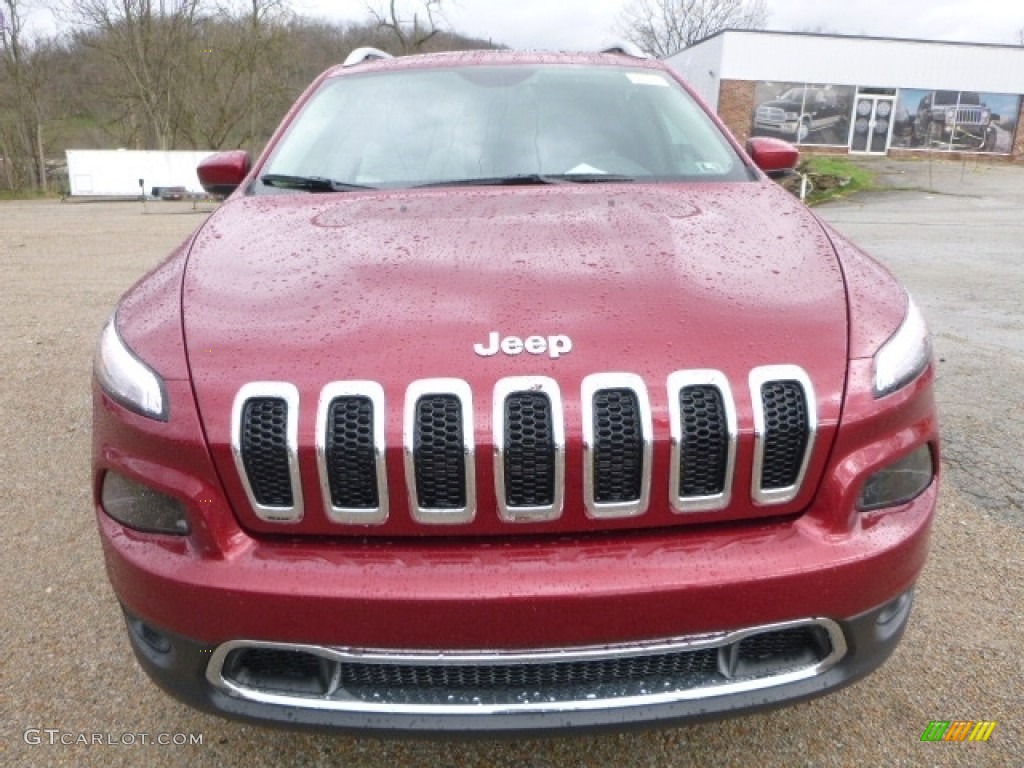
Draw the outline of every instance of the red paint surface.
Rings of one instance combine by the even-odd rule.
[[[856,512],[855,500],[867,476],[926,442],[939,454],[931,369],[902,390],[877,401],[871,394],[871,356],[898,326],[906,310],[902,288],[886,272],[772,183],[771,182],[489,188],[245,197],[239,192],[188,242],[130,292],[118,309],[119,328],[125,341],[166,380],[171,414],[166,424],[128,412],[98,391],[94,395],[94,492],[111,468],[183,501],[192,529],[188,538],[135,533],[96,510],[110,577],[119,598],[136,614],[164,628],[207,642],[243,638],[388,648],[535,648],[668,637],[813,616],[848,617],[883,603],[911,587],[923,566],[937,483],[911,504],[867,514]],[[511,525],[496,518],[491,463],[491,392],[500,377],[546,375],[560,382],[567,440],[565,512],[557,522]],[[402,463],[401,412],[408,383],[433,376],[464,378],[473,388],[478,508],[474,523],[440,528],[415,524],[409,515]],[[583,513],[580,385],[584,375],[602,372],[638,373],[648,385],[656,440],[650,508],[641,518],[591,522]],[[325,383],[354,379],[379,381],[386,392],[390,518],[384,526],[358,528],[328,523],[321,506],[313,446],[316,400]],[[669,425],[666,380],[673,370],[719,368],[731,381],[741,431],[732,504],[721,512],[676,516],[668,504]],[[239,387],[251,381],[292,381],[300,391],[299,433],[305,519],[288,527],[259,522],[248,507],[229,448],[230,407]],[[747,376],[754,366],[801,365],[816,387],[819,436],[803,490],[791,504],[760,508],[751,502],[752,419]],[[495,330],[503,336],[569,336],[574,344],[570,354],[478,357],[472,350]],[[460,62],[609,62],[609,57],[476,53],[365,64],[359,71]]]

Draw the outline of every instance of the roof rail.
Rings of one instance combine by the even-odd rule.
[[[634,44],[626,41],[620,41],[611,44],[603,48],[600,53],[624,55],[633,58],[646,59],[651,57]]]
[[[392,55],[378,49],[370,47],[361,47],[353,50],[343,62],[342,67],[348,67],[355,66],[368,60],[379,59],[392,59]]]

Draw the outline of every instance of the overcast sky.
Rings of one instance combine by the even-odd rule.
[[[1024,27],[1024,0],[801,0],[765,0],[770,12],[768,28],[776,30],[823,31],[847,34],[995,43],[1017,43],[1019,30]],[[621,37],[617,30],[619,16],[628,0],[445,0],[447,18],[453,30],[519,48],[560,49],[592,49]],[[360,0],[292,0],[293,7],[300,13],[341,20],[361,20],[366,17],[365,4]]]

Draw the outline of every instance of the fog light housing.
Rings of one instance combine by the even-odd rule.
[[[857,502],[857,508],[861,511],[868,511],[886,507],[894,506],[908,502],[920,495],[930,484],[934,476],[934,462],[930,444],[924,444],[906,456],[874,473],[865,482]]]
[[[117,472],[109,471],[104,474],[101,493],[101,504],[104,510],[110,517],[128,527],[143,532],[184,535],[189,533],[189,527],[183,505],[176,499],[125,477]]]

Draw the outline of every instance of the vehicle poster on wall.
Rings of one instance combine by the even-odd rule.
[[[778,137],[796,144],[829,145],[846,146],[848,142],[849,124],[855,87],[849,86],[761,81],[755,84],[755,106],[752,118],[752,135]]]
[[[961,151],[1006,154],[1011,153],[1020,110],[1020,97],[1016,95],[965,91],[909,89],[901,89],[898,95],[891,147],[937,151]]]

